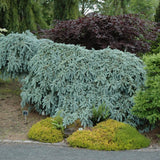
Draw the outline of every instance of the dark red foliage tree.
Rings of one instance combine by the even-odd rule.
[[[143,20],[142,20],[136,15],[128,15],[112,16],[108,16],[93,14],[76,20],[62,21],[58,22],[53,29],[40,31],[41,35],[40,37],[47,38],[59,43],[72,44],[78,44],[82,46],[86,46],[87,49],[91,49],[93,48],[97,50],[106,48],[109,46],[113,49],[118,49],[124,51],[128,51],[132,53],[144,53],[149,51],[150,47],[151,41],[155,40],[157,36],[158,30],[155,23]]]

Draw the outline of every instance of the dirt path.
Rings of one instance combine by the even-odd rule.
[[[22,114],[22,109],[20,105],[20,102],[21,100],[19,95],[20,91],[19,87],[17,82],[11,82],[5,83],[0,81],[0,139],[4,139],[17,140],[17,139],[26,140],[28,131],[31,127],[34,124],[38,121],[46,117],[39,116],[37,113],[29,113],[27,120],[27,124],[25,124],[25,120],[23,115]]]

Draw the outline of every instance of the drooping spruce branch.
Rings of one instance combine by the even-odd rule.
[[[133,101],[132,97],[138,88],[143,85],[145,74],[142,61],[134,55],[127,52],[123,52],[118,50],[113,50],[109,48],[102,50],[88,50],[79,46],[60,44],[44,40],[39,47],[37,54],[32,58],[29,64],[30,66],[30,73],[23,81],[22,94],[21,92],[22,101],[21,105],[24,106],[28,103],[41,114],[43,112],[47,115],[54,115],[60,111],[64,119],[63,123],[66,125],[73,123],[76,119],[80,119],[83,126],[92,125],[91,119],[93,106],[97,107],[103,103],[106,105],[106,109],[110,111],[110,118],[136,125],[139,120],[134,117],[130,111],[133,105]]]
[[[0,39],[0,64],[1,78],[11,77],[12,78],[19,78],[27,74],[28,74],[29,67],[28,69],[28,63],[33,56],[37,53],[37,49],[40,42],[33,34],[28,31],[25,32],[21,34],[17,33],[12,33],[6,36],[1,36]]]

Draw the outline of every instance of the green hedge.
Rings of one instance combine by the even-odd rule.
[[[151,124],[154,124],[160,120],[160,53],[156,55],[155,54],[147,56],[144,56],[143,59],[146,66],[147,76],[145,85],[141,90],[137,92],[137,94],[134,98],[135,104],[133,108],[133,113],[137,116],[141,118],[145,118],[148,119]]]

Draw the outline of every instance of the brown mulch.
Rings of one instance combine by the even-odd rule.
[[[25,123],[25,119],[22,113],[23,110],[20,105],[21,99],[19,95],[20,92],[15,92],[15,90],[19,87],[17,82],[6,83],[2,83],[1,81],[0,86],[0,139],[19,140],[24,140],[28,139],[27,136],[27,134],[32,125],[41,120],[42,119],[46,118],[35,113],[29,113],[27,117],[27,121]],[[3,91],[4,89],[4,93]],[[12,91],[13,89],[13,93]]]

